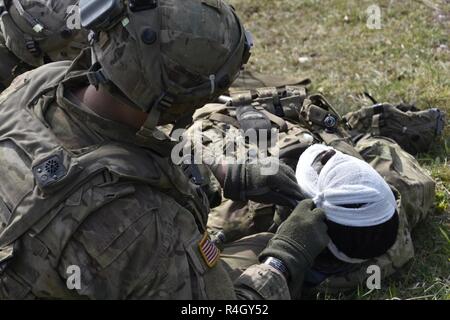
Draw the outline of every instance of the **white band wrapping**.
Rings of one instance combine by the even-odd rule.
[[[299,184],[304,194],[313,199],[317,207],[324,209],[328,220],[339,224],[354,227],[368,227],[382,224],[392,218],[396,210],[397,204],[393,193],[389,186],[384,180],[370,165],[363,161],[335,150],[336,154],[326,163],[319,174],[312,166],[313,162],[320,154],[333,148],[320,144],[316,144],[307,149],[301,156],[297,167],[296,176]],[[357,204],[362,205],[361,207],[350,208],[345,206]]]

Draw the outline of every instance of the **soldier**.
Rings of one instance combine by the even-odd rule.
[[[421,168],[413,156],[404,151],[395,141],[399,141],[407,149],[421,150],[432,143],[435,137],[442,133],[444,118],[442,113],[436,109],[417,112],[408,112],[387,104],[382,104],[363,108],[358,112],[347,115],[354,129],[351,133],[347,121],[338,114],[322,95],[308,95],[302,85],[236,91],[229,99],[222,97],[223,104],[210,104],[198,110],[194,116],[194,122],[185,135],[188,141],[198,141],[195,135],[200,132],[202,145],[193,144],[196,149],[201,148],[208,158],[220,159],[222,150],[233,149],[225,142],[227,136],[247,135],[248,130],[279,130],[278,139],[275,144],[247,144],[249,154],[255,149],[274,156],[294,168],[303,152],[314,144],[323,143],[343,153],[370,163],[389,184],[396,196],[399,227],[395,243],[385,253],[351,264],[323,251],[306,279],[313,285],[321,284],[327,290],[340,290],[353,288],[367,277],[366,269],[370,265],[379,265],[384,277],[391,275],[415,255],[410,234],[413,227],[427,216],[433,207],[435,184],[427,172]],[[226,184],[231,171],[217,170],[215,162],[211,167],[223,185],[225,199],[221,205],[213,209],[207,225],[212,233],[216,232],[225,243],[245,236],[274,229],[274,219],[277,223],[290,212],[273,205],[262,205],[234,192]],[[236,248],[232,245],[232,254],[228,254],[226,249],[223,257],[235,278],[257,258],[243,246]],[[378,123],[378,131],[371,131],[366,122]],[[382,122],[383,109],[391,117]],[[421,138],[405,139],[405,134]],[[380,129],[388,136],[380,136]],[[403,127],[397,121],[402,119]]]
[[[81,29],[79,22],[78,0],[35,0],[31,1],[19,0],[0,0],[0,88],[0,92],[9,85],[14,77],[24,72],[50,62],[68,60],[73,60],[82,50],[88,46],[87,37],[87,32]]]
[[[219,251],[206,232],[209,202],[196,166],[179,167],[173,164],[169,156],[174,142],[155,127],[173,122],[227,90],[249,55],[249,46],[244,29],[232,8],[223,1],[174,0],[124,1],[81,0],[81,14],[83,25],[95,31],[91,51],[85,51],[73,62],[51,63],[19,76],[0,96],[1,116],[0,123],[1,151],[0,221],[0,298],[184,299],[240,298],[245,299],[286,299],[300,291],[305,271],[328,243],[323,210],[315,209],[311,201],[301,202],[259,257],[261,262],[247,269],[233,285],[219,257]],[[70,283],[70,269],[80,271],[80,285]],[[265,180],[257,180],[257,173],[251,186],[260,191]]]

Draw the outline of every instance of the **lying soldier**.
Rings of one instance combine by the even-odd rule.
[[[265,247],[264,243],[251,247],[252,243],[247,237],[228,247],[227,243],[245,236],[267,231],[273,231],[274,217],[283,216],[284,209],[280,209],[271,202],[270,198],[263,196],[256,202],[251,201],[241,186],[251,184],[251,176],[246,175],[237,177],[233,166],[216,165],[225,157],[222,153],[231,148],[224,140],[227,135],[236,136],[250,130],[266,130],[277,129],[279,133],[278,140],[274,146],[267,142],[261,145],[259,139],[256,145],[248,145],[248,153],[252,153],[251,149],[281,158],[281,167],[287,164],[295,169],[299,158],[308,147],[320,143],[334,148],[335,150],[367,162],[383,177],[395,194],[398,218],[398,230],[394,242],[371,255],[365,256],[349,266],[345,262],[343,270],[341,260],[336,265],[336,257],[324,252],[316,262],[317,269],[322,270],[327,266],[326,277],[313,277],[308,280],[315,284],[321,284],[324,288],[340,290],[354,288],[367,277],[367,264],[377,264],[381,269],[383,277],[387,277],[406,264],[415,255],[410,231],[429,214],[434,204],[435,183],[425,170],[420,167],[416,160],[391,138],[370,133],[351,131],[346,122],[321,95],[307,96],[305,88],[300,86],[288,86],[283,88],[266,88],[236,93],[226,104],[210,104],[197,111],[194,117],[194,123],[188,130],[186,135],[190,141],[201,128],[203,153],[206,157],[223,188],[225,200],[211,212],[208,224],[210,231],[218,234],[218,238],[224,243],[223,259],[228,262],[229,272],[236,277],[257,259],[261,249]],[[432,131],[433,135],[423,135],[428,139],[432,139],[442,131],[443,116],[435,110],[428,110],[420,113],[401,114],[416,132]],[[278,191],[283,186],[271,186],[269,180],[268,187]],[[353,116],[353,123],[357,129],[358,123]],[[252,201],[259,191],[252,192]],[[402,139],[403,146],[409,141]],[[428,144],[420,141],[421,146]]]

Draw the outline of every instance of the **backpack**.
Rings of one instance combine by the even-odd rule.
[[[444,112],[436,108],[419,111],[414,108],[407,108],[403,105],[395,106],[388,104],[377,104],[369,107],[364,107],[357,111],[348,113],[345,118],[352,131],[352,136],[356,138],[367,133],[377,136],[382,136],[387,137],[397,142],[406,151],[413,155],[419,153],[428,152],[431,146],[437,137],[441,136],[444,130],[446,121],[446,116]]]

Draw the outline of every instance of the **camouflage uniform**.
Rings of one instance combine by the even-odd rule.
[[[9,0],[0,0],[0,86],[4,88],[8,87],[14,77],[26,71],[53,61],[73,60],[82,50],[88,46],[87,31],[80,28],[77,24],[79,20],[78,7],[79,0],[37,1]]]
[[[0,298],[18,299],[29,298],[155,299],[231,299],[289,299],[289,291],[284,277],[267,265],[256,265],[249,268],[233,284],[216,256],[207,255],[200,245],[213,247],[206,237],[206,226],[208,201],[203,190],[188,179],[180,167],[174,166],[168,157],[155,151],[151,141],[138,138],[133,130],[97,116],[71,94],[71,89],[88,84],[85,71],[89,64],[84,56],[71,66],[66,62],[49,64],[20,76],[0,97],[1,112],[0,131],[2,145],[0,174],[4,182],[0,188],[0,215],[3,223],[0,229]],[[73,264],[81,268],[81,289],[71,291],[66,287],[67,268]]]
[[[328,276],[320,287],[329,290],[339,290],[353,288],[367,278],[367,265],[378,264],[381,268],[383,277],[389,276],[408,262],[415,255],[410,231],[419,221],[423,220],[432,209],[434,202],[435,183],[426,171],[420,167],[417,161],[393,140],[382,136],[366,135],[354,144],[345,126],[338,126],[332,132],[313,119],[316,114],[323,118],[322,112],[314,107],[319,107],[329,113],[333,113],[325,99],[319,96],[307,96],[303,87],[288,87],[287,91],[280,94],[280,88],[266,88],[234,93],[233,103],[238,102],[240,107],[251,102],[257,110],[274,112],[270,117],[272,128],[279,129],[278,151],[274,148],[269,149],[268,155],[273,150],[275,156],[279,151],[280,159],[295,168],[300,155],[309,146],[315,143],[324,143],[353,156],[361,158],[368,162],[383,176],[393,189],[398,201],[398,210],[400,218],[400,226],[396,243],[386,254],[361,265],[345,266],[344,271]],[[211,210],[208,227],[212,233],[224,230],[231,240],[256,233],[267,231],[273,223],[274,214],[278,208],[273,205],[266,205],[250,202],[240,202],[224,199],[221,205]],[[211,157],[220,158],[220,151],[225,151],[228,147],[222,145],[225,135],[239,135],[239,123],[236,118],[236,108],[225,105],[213,104],[198,110],[194,116],[194,125],[187,130],[186,137],[192,141],[194,133],[201,127],[203,153]],[[236,253],[237,259],[227,256],[234,268],[234,273],[242,272],[254,257],[247,247]],[[274,111],[277,104],[283,108],[285,114],[283,118],[276,116]],[[247,145],[249,150],[257,146]],[[292,117],[292,108],[297,109]],[[215,154],[210,156],[213,149]],[[242,257],[247,255],[248,259]]]

